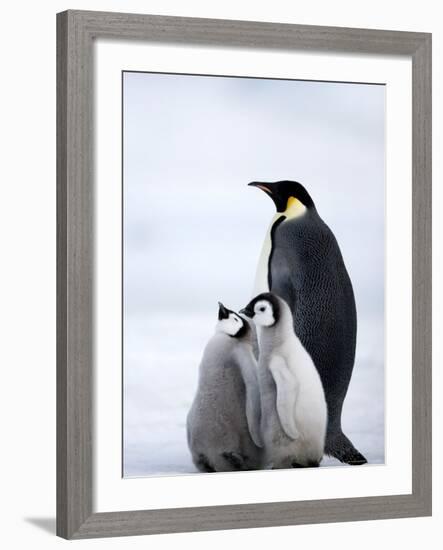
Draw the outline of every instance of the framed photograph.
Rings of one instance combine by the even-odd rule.
[[[57,533],[67,539],[288,525],[431,515],[431,34],[82,11],[67,11],[57,15],[57,253]]]

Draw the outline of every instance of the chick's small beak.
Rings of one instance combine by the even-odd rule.
[[[247,307],[246,307],[242,309],[238,312],[250,318],[254,317],[253,316],[253,311],[252,311]]]

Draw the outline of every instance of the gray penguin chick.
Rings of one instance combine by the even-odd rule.
[[[250,317],[259,328],[259,349],[258,375],[261,400],[261,429],[265,451],[265,467],[282,468],[318,466],[323,457],[327,422],[327,407],[320,377],[311,358],[294,332],[292,314],[287,303],[276,295],[271,293],[262,293],[256,297],[240,312]]]
[[[262,442],[260,432],[260,398],[257,373],[257,363],[253,354],[252,344],[254,336],[253,328],[247,320],[219,303],[218,321],[215,334],[211,338],[205,348],[199,370],[199,378],[197,392],[187,418],[187,438],[193,461],[198,470],[205,472],[247,470],[260,469],[262,462]]]

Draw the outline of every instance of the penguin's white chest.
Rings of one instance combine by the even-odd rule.
[[[272,229],[275,223],[282,215],[281,213],[277,213],[272,219],[267,232],[265,238],[261,251],[257,268],[254,286],[254,295],[257,295],[261,293],[270,291],[268,279],[269,262],[272,251]]]
[[[297,199],[291,196],[288,200],[287,207],[284,213],[277,212],[272,219],[263,244],[256,273],[254,289],[255,295],[265,292],[269,292],[271,289],[269,288],[268,275],[270,264],[270,258],[273,246],[272,237],[274,224],[280,220],[282,224],[289,220],[305,215],[307,208]]]

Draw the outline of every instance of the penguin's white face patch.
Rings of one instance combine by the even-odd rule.
[[[228,317],[218,321],[216,328],[218,332],[224,333],[230,336],[236,336],[237,334],[243,326],[244,322],[242,318],[234,313],[231,312]]]
[[[274,312],[271,303],[265,300],[260,300],[255,304],[254,309],[254,315],[253,320],[255,324],[259,326],[268,327],[272,326],[275,322]]]

